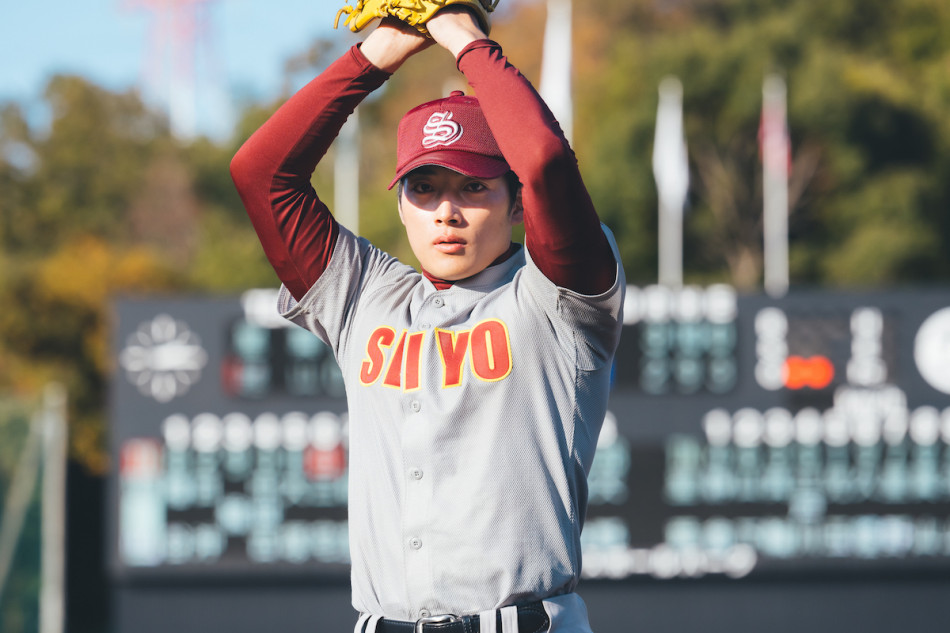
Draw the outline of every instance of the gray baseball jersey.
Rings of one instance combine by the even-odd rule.
[[[520,602],[555,597],[548,609],[564,623],[584,620],[568,630],[587,630],[586,611],[574,591],[581,571],[580,534],[587,503],[587,479],[606,406],[612,361],[619,335],[625,281],[620,265],[612,289],[592,298],[556,286],[539,271],[523,248],[509,259],[441,291],[414,270],[342,228],[328,268],[299,303],[283,287],[279,307],[285,317],[318,335],[333,348],[344,377],[349,409],[349,518],[354,608],[363,613],[406,621],[441,613],[471,614]],[[604,227],[616,261],[621,261],[612,234]]]

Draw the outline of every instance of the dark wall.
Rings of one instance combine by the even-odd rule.
[[[111,587],[105,568],[105,478],[89,472],[84,466],[70,460],[67,473],[67,524],[66,597],[65,630],[71,633],[103,633],[110,630],[110,605]]]
[[[586,584],[581,592],[587,602],[594,633],[681,633],[701,631],[705,633],[836,633],[851,632],[874,633],[947,631],[950,626],[950,580],[829,580],[814,579],[792,582],[737,582],[611,583],[603,582]]]
[[[583,582],[581,592],[587,603],[594,633],[681,633],[699,631],[706,633],[836,633],[858,631],[863,633],[924,632],[946,631],[950,625],[950,580],[815,580],[788,582],[602,582]],[[218,586],[120,586],[116,593],[116,633],[206,633],[217,631],[232,633],[315,633],[352,631],[356,616],[349,603],[349,587],[320,585]]]

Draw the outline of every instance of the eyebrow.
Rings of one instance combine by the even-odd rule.
[[[414,169],[407,173],[405,177],[407,178],[413,175],[431,175],[437,172],[436,171],[435,167],[430,165],[424,165]]]

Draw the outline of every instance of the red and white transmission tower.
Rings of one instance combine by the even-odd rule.
[[[204,56],[205,66],[212,65],[213,61],[209,24],[209,6],[217,0],[121,0],[124,9],[146,9],[154,14],[146,63],[146,84],[167,107],[171,130],[174,135],[181,138],[195,137],[198,125],[198,85],[199,53]],[[202,85],[215,84],[213,77]]]

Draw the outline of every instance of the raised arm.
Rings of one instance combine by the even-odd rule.
[[[598,294],[609,289],[614,281],[617,267],[593,205],[580,174],[576,158],[553,115],[530,83],[503,55],[500,46],[486,37],[473,17],[464,10],[449,7],[428,21],[428,29],[433,38],[456,57],[458,66],[474,89],[490,127],[507,161],[522,182],[526,245],[539,269],[557,285],[585,294]]]
[[[281,106],[241,147],[231,162],[231,175],[268,258],[282,283],[298,301],[326,269],[335,245],[339,226],[310,184],[310,177],[349,115],[366,96],[381,85],[408,58],[431,43],[400,22],[387,20],[371,33],[361,45],[355,46]]]

